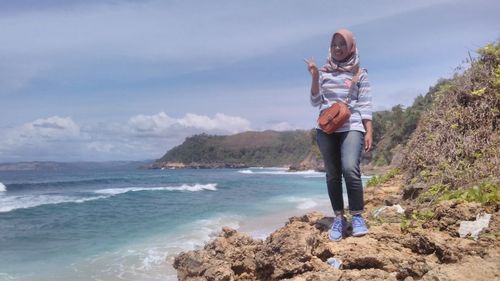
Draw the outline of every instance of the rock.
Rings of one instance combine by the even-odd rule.
[[[436,205],[433,210],[434,216],[431,220],[422,225],[423,227],[428,229],[431,228],[437,228],[441,231],[444,231],[455,237],[459,237],[458,228],[459,230],[460,221],[466,220],[467,221],[471,221],[475,219],[477,214],[483,212],[483,209],[479,203],[458,203],[454,201],[445,201]]]
[[[424,189],[424,186],[420,184],[412,184],[414,185],[409,185],[405,187],[404,188],[402,191],[402,198],[403,200],[416,199]]]
[[[341,280],[342,272],[343,271],[332,269],[322,271],[318,272],[319,271],[308,272],[299,275],[289,279],[284,279],[284,281],[334,281]]]
[[[387,280],[392,281],[396,281],[397,279],[394,273],[389,273],[385,271],[378,269],[366,269],[364,270],[357,270],[347,271],[343,273],[340,280],[353,281],[383,281]]]
[[[480,236],[478,241],[458,238],[458,227],[461,220],[473,220],[482,209],[481,205],[473,203],[441,202],[432,209],[434,216],[421,226],[417,226],[402,233],[398,222],[392,223],[394,217],[400,218],[402,211],[409,216],[422,208],[416,204],[404,207],[397,205],[380,207],[386,197],[399,192],[399,188],[388,185],[367,191],[368,196],[367,212],[374,212],[377,218],[382,218],[386,222],[371,225],[369,229],[370,233],[363,237],[347,237],[339,242],[333,242],[328,239],[328,231],[333,219],[317,212],[290,218],[283,227],[275,231],[264,241],[256,239],[225,226],[220,233],[202,249],[179,254],[175,259],[174,266],[177,270],[179,281],[265,281],[282,280],[295,281],[354,280],[499,280],[500,245],[494,233],[498,233],[500,224],[498,211],[492,214],[489,237]],[[342,261],[342,269],[337,269],[326,263],[333,260]]]
[[[257,269],[261,268],[270,275],[260,277],[275,279],[281,279],[290,278],[297,275],[314,269],[310,262],[312,258],[312,250],[317,246],[319,239],[320,231],[311,225],[307,223],[297,220],[291,220],[285,227],[274,232],[267,238],[261,252],[256,255]]]
[[[208,281],[234,281],[235,279],[235,274],[230,267],[230,263],[222,263],[221,265],[217,266],[213,266],[207,269],[204,274]]]
[[[381,220],[384,222],[400,222],[404,217],[405,210],[398,204],[399,205],[388,206],[384,206],[377,209],[373,212],[373,217]]]
[[[482,281],[500,280],[500,256],[496,255],[484,259],[476,256],[469,256],[459,263],[448,265],[444,265],[436,266],[423,276],[422,280],[428,281],[443,280],[465,281],[474,280]]]
[[[201,250],[191,251],[186,253],[182,253],[175,258],[173,266],[177,270],[178,280],[189,280],[187,278],[204,276],[208,280],[234,280],[235,276],[250,272],[256,271],[255,254],[262,245],[262,241],[254,239],[233,229],[225,227],[219,235]]]
[[[434,253],[436,249],[436,247],[435,243],[425,236],[417,233],[412,233],[410,238],[404,242],[404,245],[409,248],[415,253],[427,255]]]
[[[173,266],[177,270],[178,280],[186,280],[191,277],[198,277],[205,273],[207,267],[205,264],[207,260],[205,256],[201,253],[196,251],[191,251],[193,252],[182,253],[175,258]]]

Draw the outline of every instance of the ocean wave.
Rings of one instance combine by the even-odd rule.
[[[296,208],[300,210],[305,210],[310,209],[318,205],[318,203],[311,198],[305,198],[293,197],[290,197],[286,198],[287,201],[293,203],[297,203]]]
[[[4,197],[0,199],[0,213],[9,212],[18,209],[24,209],[31,208],[43,205],[48,205],[66,203],[80,203],[106,198],[106,196],[82,197],[71,196],[53,195],[28,195],[24,196],[14,196]]]
[[[249,169],[253,169],[268,170],[288,170],[288,168],[280,167],[264,167],[260,166],[258,167],[249,167]]]
[[[193,222],[180,228],[180,232],[172,242],[171,240],[171,245],[186,250],[193,250],[204,245],[207,242],[215,237],[221,230],[223,226],[227,226],[233,229],[239,229],[242,218],[241,216],[230,214],[218,214],[206,219],[200,219]]]
[[[322,173],[318,172],[318,174],[310,175],[305,175],[304,178],[323,178],[325,175],[325,173]]]
[[[240,173],[247,174],[259,174],[280,175],[302,175],[308,177],[316,177],[323,176],[326,174],[322,172],[318,172],[314,170],[296,171],[291,172],[286,169],[272,169],[274,170],[259,171],[245,170],[241,170],[237,171]]]
[[[87,185],[100,184],[104,184],[115,183],[118,181],[123,181],[128,179],[121,177],[110,177],[108,178],[81,179],[79,180],[70,180],[48,181],[42,181],[22,182],[9,184],[9,189],[11,190],[28,189],[32,189],[42,187],[49,187],[72,186]]]
[[[6,192],[7,190],[6,186],[4,184],[0,182],[0,192]]]
[[[118,188],[102,189],[94,191],[95,193],[104,194],[114,195],[121,194],[129,192],[146,191],[187,191],[194,192],[206,190],[215,191],[217,184],[201,184],[189,185],[183,184],[182,186],[174,187],[138,187]]]
[[[203,185],[199,184],[193,185],[184,185],[176,187],[137,187],[123,188],[103,189],[94,191],[98,196],[83,197],[81,196],[57,195],[40,194],[38,195],[8,196],[4,196],[0,197],[0,213],[9,212],[18,209],[22,209],[31,208],[43,205],[51,205],[65,203],[81,203],[94,200],[105,199],[116,195],[128,192],[141,191],[149,190],[148,191],[166,190],[171,191],[191,191],[193,192],[207,190],[217,190],[216,188],[217,184],[207,184]]]
[[[240,170],[237,172],[244,174],[251,174],[255,173],[251,170],[247,170],[249,169],[245,170]]]
[[[236,215],[226,214],[217,214],[212,217],[205,219],[196,220],[184,225],[180,226],[177,230],[164,234],[151,237],[134,244],[129,244],[112,252],[106,252],[86,259],[77,263],[72,264],[73,269],[78,272],[94,272],[94,279],[99,280],[177,280],[176,275],[176,271],[172,266],[174,259],[179,253],[200,248],[220,231],[223,226],[228,226],[234,229],[238,229],[242,218]]]

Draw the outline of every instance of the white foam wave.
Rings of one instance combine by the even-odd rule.
[[[296,206],[297,209],[301,210],[305,210],[310,209],[318,205],[317,201],[316,203],[312,198],[303,198],[293,197],[289,197],[288,196],[287,201],[293,203],[298,203]]]
[[[318,174],[312,175],[305,175],[304,178],[323,178],[325,177],[325,173],[319,173],[318,171]]]
[[[249,167],[249,169],[254,169],[269,170],[288,170],[288,168],[280,167]]]
[[[294,175],[313,176],[323,176],[326,174],[325,173],[312,170],[299,171],[289,172],[291,171],[280,169],[282,170],[264,171],[250,171],[254,174],[261,174],[280,175]],[[249,172],[244,172],[247,173]]]
[[[241,217],[234,215],[228,215],[220,214],[207,219],[200,219],[185,227],[185,229],[181,229],[182,233],[172,242],[177,246],[185,250],[192,250],[202,246],[211,239],[215,237],[218,232],[220,231],[223,226],[227,226],[234,229],[238,229],[240,226]]]
[[[251,170],[247,170],[249,169],[245,170],[240,170],[237,172],[244,174],[251,174],[255,173]]]
[[[6,186],[2,183],[0,181],[0,192],[4,192],[8,190],[7,189]]]
[[[94,192],[101,194],[117,195],[129,192],[146,191],[188,191],[193,192],[207,190],[215,191],[217,184],[202,184],[188,185],[184,184],[176,187],[138,187],[118,188],[114,188],[97,190]]]
[[[71,265],[75,272],[91,272],[96,280],[165,280],[169,281],[177,280],[176,276],[176,272],[172,265],[175,257],[181,252],[200,248],[225,226],[235,229],[239,229],[239,222],[243,219],[238,216],[223,214],[218,214],[211,218],[198,220],[182,226],[178,229],[172,232],[164,233],[154,236],[135,244],[129,244],[124,247],[113,252],[106,252]]]
[[[55,204],[66,203],[82,203],[88,201],[96,200],[106,198],[106,196],[98,196],[85,198],[79,197],[68,196],[52,195],[27,195],[25,196],[20,196],[2,197],[0,200],[0,213],[5,212],[9,212],[18,209],[23,209],[35,207],[43,205]]]
[[[50,195],[45,194],[16,196],[4,196],[0,197],[0,213],[9,212],[18,209],[22,209],[31,208],[43,205],[66,203],[79,203],[108,198],[120,194],[128,192],[148,190],[157,190],[180,191],[193,191],[191,192],[206,190],[217,190],[216,188],[217,184],[206,184],[204,185],[196,184],[194,185],[184,185],[176,187],[159,187],[145,188],[138,187],[122,188],[104,189],[95,191],[99,196],[86,197],[76,196]]]

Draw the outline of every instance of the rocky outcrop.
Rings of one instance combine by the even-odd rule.
[[[146,168],[155,169],[181,169],[185,168],[194,169],[218,169],[222,168],[235,169],[248,168],[248,165],[240,163],[236,164],[224,163],[209,163],[193,162],[189,163],[175,162],[155,162]]]
[[[489,230],[490,235],[481,236],[477,241],[459,238],[456,234],[457,221],[472,218],[482,209],[476,204],[467,203],[457,204],[445,203],[435,206],[435,216],[425,224],[402,232],[400,222],[385,222],[379,218],[369,218],[370,234],[361,238],[348,237],[339,242],[333,242],[328,239],[328,230],[333,218],[317,212],[310,213],[300,217],[293,217],[281,228],[272,233],[266,240],[259,240],[229,228],[224,228],[215,239],[210,242],[202,249],[182,253],[175,258],[174,266],[177,270],[179,280],[217,280],[222,281],[241,280],[252,281],[291,280],[295,281],[330,280],[498,280],[500,276],[500,249],[497,236],[498,230],[498,211],[493,214],[493,223]],[[392,194],[399,189],[389,185],[366,191],[368,214],[390,202],[386,201],[387,196]],[[332,258],[342,263],[340,268],[332,267],[327,261]]]
[[[290,171],[297,171],[310,170],[321,171],[325,171],[324,164],[324,162],[320,154],[313,149],[309,152],[309,153],[304,160],[302,160],[299,164],[291,165],[289,168]]]

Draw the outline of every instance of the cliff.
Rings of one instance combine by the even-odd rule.
[[[432,188],[438,193],[466,188],[479,182],[500,182],[500,43],[488,45],[479,50],[480,57],[469,62],[470,66],[466,69],[461,69],[453,79],[441,84],[435,94],[434,101],[431,108],[420,120],[406,147],[401,167],[405,171],[407,184],[420,186],[425,190]]]
[[[366,192],[367,214],[371,214],[368,220],[370,227],[370,234],[359,238],[349,237],[339,242],[333,242],[328,239],[328,230],[333,218],[317,212],[307,214],[301,217],[293,217],[281,228],[277,230],[264,240],[257,240],[230,228],[224,228],[217,237],[206,245],[203,249],[182,253],[175,259],[174,266],[177,270],[179,280],[247,280],[292,280],[297,281],[318,280],[497,280],[500,276],[500,245],[497,240],[500,229],[500,220],[498,205],[494,212],[488,228],[477,240],[459,238],[458,229],[461,220],[475,220],[476,215],[486,211],[480,204],[448,201],[436,205],[431,209],[436,215],[417,226],[420,220],[412,220],[415,225],[402,229],[402,222],[418,216],[419,212],[401,200],[401,177]],[[406,210],[403,215],[388,208],[380,211],[384,205],[389,205],[400,202]],[[333,259],[341,263],[340,269],[333,267],[327,262]]]

